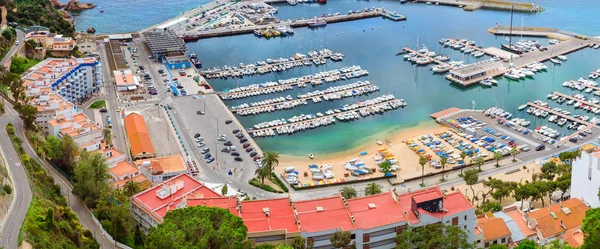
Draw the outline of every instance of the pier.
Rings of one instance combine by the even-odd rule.
[[[538,5],[530,3],[517,2],[513,2],[500,0],[412,0],[415,2],[421,3],[425,3],[438,5],[454,6],[462,8],[467,11],[471,11],[476,10],[480,8],[485,9],[491,9],[498,10],[511,11],[511,8],[518,12],[541,12],[545,10],[545,9]]]
[[[591,125],[592,123],[575,118],[569,115],[566,115],[556,111],[550,109],[545,107],[543,107],[531,102],[528,102],[527,105],[535,108],[543,110],[558,116],[559,117],[564,118],[570,121],[580,123],[587,126]]]
[[[527,26],[523,27],[513,26],[511,31],[510,26],[502,25],[497,25],[487,30],[489,33],[502,36],[507,35],[517,36],[538,37],[544,37],[556,39],[563,41],[572,38],[577,38],[584,39],[588,38],[587,36],[580,34],[572,32],[561,30],[557,28],[535,27]]]
[[[572,138],[577,137],[580,133],[584,132],[593,128],[598,128],[598,124],[600,124],[600,120],[597,121],[593,123],[591,123],[581,130],[579,130],[570,135],[566,137],[561,138],[558,142],[558,146],[562,145],[567,142]]]
[[[235,113],[239,115],[250,115],[255,113],[242,114],[249,111],[256,109],[265,108],[274,108],[279,105],[290,105],[294,103],[299,101],[304,102],[310,100],[314,98],[319,98],[328,95],[343,93],[349,91],[376,87],[366,80],[365,84],[358,86],[331,92],[325,92],[321,94],[318,94],[307,97],[298,98],[290,100],[274,103],[259,105],[252,106],[244,108],[231,109],[231,112]],[[365,91],[360,93],[356,95],[348,96],[347,97],[359,96],[364,94],[368,94],[379,90],[378,88],[374,88],[377,90]],[[274,111],[278,111],[275,108]],[[259,112],[258,115],[263,112]],[[341,98],[346,98],[345,96]]]
[[[238,99],[248,97],[261,95],[265,95],[276,91],[279,92],[293,89],[294,86],[305,85],[313,81],[317,81],[321,82],[324,80],[329,83],[334,82],[341,80],[341,77],[344,76],[348,79],[361,77],[367,75],[369,71],[360,69],[344,73],[342,72],[334,74],[326,74],[320,77],[312,77],[313,75],[299,77],[296,81],[290,83],[280,84],[272,86],[262,87],[250,89],[242,91],[228,92],[220,94],[222,99]],[[280,91],[277,91],[277,89],[284,89]],[[329,82],[326,78],[330,78]]]
[[[186,31],[182,37],[185,41],[194,41],[199,39],[216,37],[238,35],[253,33],[254,30],[261,29],[265,29],[270,27],[282,25],[289,26],[293,28],[306,27],[315,20],[312,18],[309,19],[301,19],[289,21],[290,22],[284,21],[277,23],[271,23],[260,25],[251,25],[232,29],[228,27],[209,30],[207,31]],[[396,14],[382,8],[378,8],[373,11],[348,14],[342,15],[318,17],[323,20],[328,24],[340,22],[344,22],[370,18],[379,17],[383,17],[395,21],[402,21],[407,19],[406,16]]]
[[[354,109],[346,111],[342,111],[337,113],[325,115],[323,117],[319,117],[311,119],[308,119],[300,121],[273,126],[265,128],[257,129],[249,129],[248,132],[254,134],[266,131],[270,131],[278,129],[278,128],[292,126],[300,124],[307,124],[312,122],[329,119],[330,121],[333,117],[335,120],[335,116],[347,114],[353,112],[357,112],[363,110],[369,109],[375,106],[389,104],[393,102],[397,102],[400,100],[394,99],[391,100],[383,101],[384,102],[375,103]],[[335,122],[331,123],[334,124]]]
[[[572,96],[568,95],[555,91],[552,92],[552,93],[561,97],[564,97],[571,100],[575,100],[576,101],[595,108],[600,108],[600,106],[599,104],[595,104],[590,102],[579,99]]]
[[[454,69],[454,67],[444,62],[433,58],[423,53],[420,53],[417,51],[407,47],[406,47],[402,50],[406,53],[413,53],[418,54],[419,57],[423,57],[428,59],[432,62],[436,63],[437,64],[446,66],[447,69],[440,71],[440,73],[442,73],[450,71],[452,69]]]
[[[229,77],[244,76],[242,71],[251,70],[258,71],[265,70],[265,73],[270,73],[273,67],[284,66],[287,64],[298,62],[301,63],[307,61],[311,62],[311,65],[314,65],[313,60],[329,59],[331,55],[324,55],[322,56],[311,57],[309,56],[305,57],[305,58],[273,63],[264,65],[262,66],[258,66],[250,68],[233,68],[224,70],[208,71],[208,70],[199,72],[201,75],[206,77],[210,79],[212,78]],[[300,66],[305,66],[303,65],[297,65]],[[295,67],[295,65],[291,67]]]

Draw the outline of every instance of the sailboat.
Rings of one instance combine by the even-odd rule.
[[[510,23],[509,40],[509,44],[501,44],[501,48],[504,50],[517,54],[523,54],[524,52],[524,51],[517,47],[512,45],[512,38],[513,20],[513,14],[514,6],[511,5],[511,16]]]

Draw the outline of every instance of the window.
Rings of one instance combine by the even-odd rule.
[[[370,246],[368,245],[363,245],[363,249],[370,249]]]
[[[356,239],[356,235],[355,234],[351,234],[351,239]]]
[[[493,244],[497,244],[498,242],[499,241],[495,240],[494,239]]]
[[[501,243],[504,244],[506,243],[506,238],[502,238]]]
[[[485,244],[485,248],[488,248],[489,246],[489,242],[486,242]]]
[[[465,222],[467,219],[467,215],[465,215],[464,218]]]
[[[363,243],[367,243],[370,242],[370,235],[368,234],[364,234],[363,237]]]
[[[458,217],[454,217],[453,219],[452,217],[452,225],[458,225],[459,219]]]
[[[477,242],[477,244],[481,243],[481,240],[477,240],[476,244]]]
[[[463,228],[464,229],[465,229],[466,231],[467,227],[465,224]]]

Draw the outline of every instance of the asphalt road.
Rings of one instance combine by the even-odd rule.
[[[84,228],[90,230],[100,245],[100,248],[117,248],[104,236],[100,227],[93,221],[92,214],[90,211],[80,199],[75,197],[72,193],[72,186],[68,180],[55,169],[45,161],[38,157],[35,151],[29,143],[24,133],[24,129],[21,121],[13,107],[7,102],[5,102],[5,108],[6,112],[0,120],[9,119],[15,127],[17,136],[23,140],[23,147],[25,151],[33,160],[37,160],[46,171],[48,175],[52,177],[56,183],[61,187],[61,191],[66,197],[71,208],[78,218],[79,222]],[[20,212],[26,213],[29,205],[27,203],[26,208],[20,209]],[[10,141],[3,139],[1,143],[4,149],[4,143],[10,143]],[[19,223],[19,227],[22,222],[22,218]],[[5,247],[8,248],[17,248],[16,246],[14,247]],[[15,229],[18,234],[19,229]],[[26,180],[18,178],[25,182]],[[17,240],[18,236],[13,239]],[[30,192],[28,196],[32,196]]]
[[[23,47],[24,37],[24,33],[21,31],[17,29],[16,31],[17,33],[17,42],[18,40],[19,44],[14,44],[11,48],[10,50],[0,63],[0,65],[5,65],[5,64],[18,50],[22,45]]]
[[[29,183],[27,175],[24,168],[20,163],[19,155],[15,150],[6,132],[5,128],[7,124],[12,122],[13,124],[20,123],[18,116],[11,108],[6,108],[7,114],[0,116],[0,137],[4,138],[0,142],[0,152],[6,163],[9,175],[13,184],[13,189],[14,197],[5,218],[2,222],[1,229],[0,247],[7,248],[17,248],[18,244],[18,237],[22,223],[30,205],[32,197],[32,192]]]

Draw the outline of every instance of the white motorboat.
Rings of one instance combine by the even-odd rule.
[[[522,110],[526,108],[527,108],[528,105],[526,104],[524,104],[520,106],[519,105],[518,110]]]
[[[426,65],[430,63],[431,63],[430,59],[424,57],[420,57],[422,58],[418,58],[415,62],[417,63],[415,64],[422,65]]]
[[[378,145],[382,145],[383,144],[381,140],[377,139],[376,142]]]
[[[492,83],[487,80],[487,78],[483,78],[485,79],[482,79],[479,83],[484,86],[492,86]]]
[[[430,69],[434,72],[438,73],[448,71],[450,69],[447,65],[441,64],[439,65],[435,65]]]
[[[310,159],[314,159],[314,155],[311,153],[309,153],[308,156]]]
[[[549,60],[551,61],[551,62],[555,64],[559,64],[563,63],[559,60],[553,58]]]
[[[449,56],[442,54],[440,55],[438,55],[433,58],[440,61],[447,61],[451,58]]]
[[[559,60],[566,61],[568,60],[567,56],[563,55],[558,55],[557,57]]]
[[[527,69],[524,68],[519,70],[527,76],[533,76],[536,74],[531,71]]]
[[[422,49],[418,50],[417,52],[424,54],[424,53],[428,53],[429,52],[429,48],[428,50],[427,46],[424,45]]]
[[[478,52],[473,52],[472,55],[477,58],[484,56],[485,53],[480,51],[476,51]]]
[[[515,80],[519,80],[521,77],[513,71],[509,71],[504,74],[504,77]]]

